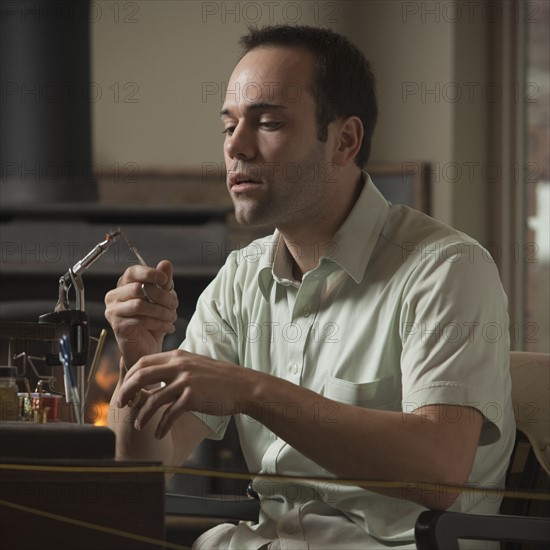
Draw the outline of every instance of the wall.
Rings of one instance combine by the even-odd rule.
[[[223,162],[221,127],[218,114],[223,100],[223,85],[227,82],[240,52],[237,42],[249,23],[276,23],[289,21],[304,24],[328,23],[337,30],[341,30],[343,6],[336,2],[230,2],[165,0],[118,2],[120,12],[117,23],[108,3],[100,3],[102,13],[92,25],[92,77],[101,87],[104,95],[94,103],[94,147],[96,161],[105,166],[135,162],[141,167],[181,168],[185,167],[200,168],[203,162]],[[119,98],[115,102],[115,82],[120,91]]]
[[[350,37],[361,47],[373,64],[377,75],[380,107],[380,117],[373,145],[372,158],[381,161],[395,161],[426,160],[444,166],[451,161],[453,124],[452,104],[441,100],[441,94],[430,92],[453,78],[453,52],[454,26],[439,18],[439,22],[421,12],[425,2],[386,2],[382,0],[357,3],[358,14],[351,23],[349,30]],[[452,219],[450,185],[445,181],[435,182],[432,192],[433,213],[438,218],[450,223]]]

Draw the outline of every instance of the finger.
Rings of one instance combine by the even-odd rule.
[[[173,266],[171,262],[167,260],[163,260],[158,263],[156,270],[162,273],[166,276],[166,281],[163,283],[158,283],[164,291],[170,292],[174,289],[173,274]]]
[[[128,301],[132,299],[142,299],[143,295],[141,291],[141,285],[144,283],[138,282],[130,282],[118,287],[109,291],[106,295],[105,300],[107,304],[119,302],[124,302]]]
[[[151,267],[136,264],[127,268],[117,282],[117,286],[123,286],[129,283],[137,282],[144,283],[149,283],[161,286],[168,283],[167,276],[164,272]]]
[[[149,394],[146,400],[140,409],[135,419],[135,426],[137,430],[144,428],[155,414],[160,408],[170,404],[179,397],[180,391],[173,385],[168,385],[148,393]]]
[[[156,304],[161,305],[169,309],[176,310],[179,305],[179,302],[175,291],[169,291],[165,290],[161,287],[147,283],[146,282],[142,288],[140,285],[140,290],[141,296]]]
[[[173,369],[165,366],[159,365],[148,367],[142,367],[140,358],[128,371],[119,389],[119,406],[123,407],[134,397],[139,390],[148,388],[159,385],[163,382],[169,382],[173,373]]]
[[[141,389],[131,400],[128,401],[128,407],[132,408],[139,409],[143,406],[148,397],[153,392],[146,390]]]
[[[174,293],[167,292],[147,283],[129,283],[125,285],[109,291],[105,297],[105,304],[112,310],[124,306],[130,314],[139,315],[147,315],[158,316],[163,319],[168,320],[175,320],[176,310],[179,304],[177,295]],[[150,305],[154,307],[148,307]]]
[[[157,439],[161,439],[166,436],[176,419],[188,411],[187,402],[187,392],[184,390],[175,401],[172,402],[165,410],[154,433],[154,437]]]
[[[189,352],[179,349],[175,350],[165,351],[147,355],[142,357],[128,372],[128,380],[140,370],[150,367],[154,367],[159,370],[161,369],[172,378],[175,372],[174,367],[176,363],[181,365],[187,362],[191,358],[196,356]]]
[[[151,319],[167,323],[174,323],[177,319],[177,313],[175,309],[165,307],[155,303],[149,302],[142,298],[133,298],[125,301],[118,301],[110,303],[106,311],[107,318],[115,320],[120,319]]]
[[[126,382],[130,380],[138,373],[146,368],[150,367],[154,367],[159,370],[163,365],[167,365],[169,361],[169,357],[174,352],[168,351],[150,354],[142,357],[129,369],[128,369],[125,381]]]

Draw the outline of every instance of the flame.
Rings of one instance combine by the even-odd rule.
[[[110,354],[105,354],[100,358],[97,370],[93,378],[94,390],[91,401],[86,408],[86,413],[87,421],[97,426],[107,426],[107,422],[110,405],[110,398],[117,383],[119,378],[118,369],[116,365],[117,359]]]
[[[116,386],[119,376],[117,370],[113,369],[110,361],[108,357],[105,357],[101,359],[99,367],[94,380],[96,385],[105,392],[112,392],[112,389]]]
[[[106,402],[98,402],[93,404],[97,409],[97,414],[96,419],[93,424],[96,426],[107,426],[107,417],[110,403]]]

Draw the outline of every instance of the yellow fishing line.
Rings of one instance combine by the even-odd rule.
[[[447,490],[458,490],[487,495],[492,494],[514,499],[550,501],[550,494],[530,491],[502,489],[489,487],[462,486],[422,482],[380,481],[318,477],[310,477],[269,474],[252,474],[201,469],[165,466],[124,466],[112,467],[90,466],[61,466],[14,464],[0,464],[0,470],[11,470],[45,472],[84,473],[145,473],[182,474],[230,479],[248,480],[254,478],[292,483],[328,483],[345,486],[357,486],[365,489],[388,488],[404,489],[411,491],[419,489],[424,491]]]

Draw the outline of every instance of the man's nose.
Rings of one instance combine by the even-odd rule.
[[[226,142],[225,146],[227,155],[231,158],[244,159],[251,159],[255,157],[256,148],[254,132],[241,123],[235,129],[232,135]]]

